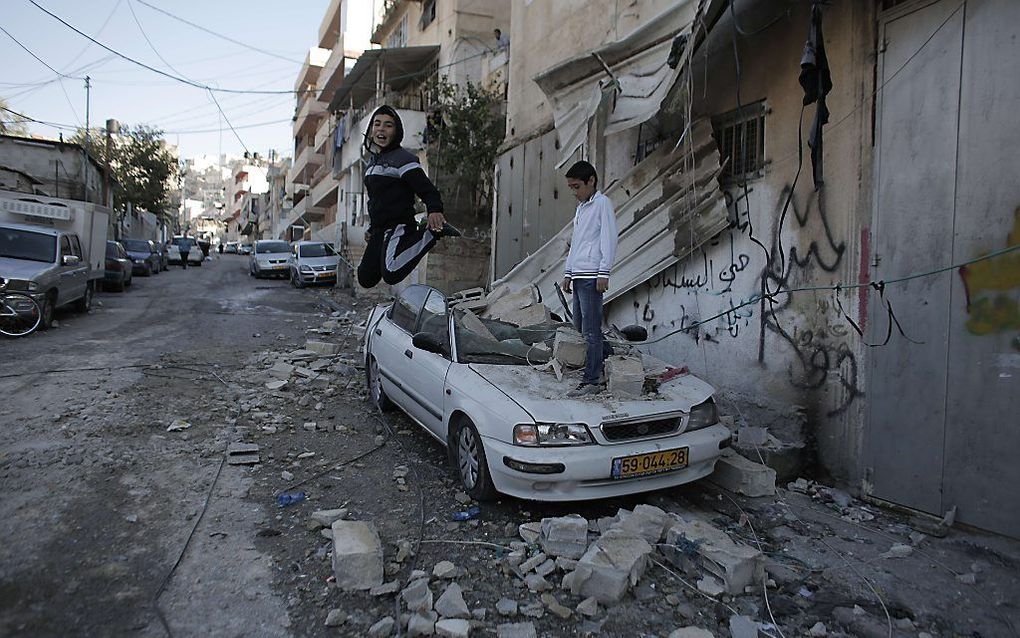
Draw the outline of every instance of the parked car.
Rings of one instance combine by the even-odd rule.
[[[429,286],[411,285],[392,302],[375,307],[369,317],[363,351],[371,398],[381,410],[397,405],[446,448],[465,491],[475,499],[489,499],[500,493],[531,500],[564,501],[604,498],[677,486],[709,475],[730,439],[729,429],[720,423],[711,385],[688,373],[662,380],[656,395],[630,399],[593,395],[571,400],[565,395],[579,381],[566,374],[560,381],[551,372],[535,370],[534,364],[549,361],[549,351],[533,344],[552,342],[556,326],[522,329],[504,322],[482,319],[448,307],[446,296]]]
[[[121,292],[132,283],[133,262],[121,242],[109,240],[106,245],[105,271],[103,285],[104,289]]]
[[[133,273],[148,277],[162,271],[162,259],[153,241],[141,239],[122,239],[121,242],[124,246],[133,264]]]
[[[181,265],[181,255],[179,246],[184,239],[190,240],[190,249],[188,252],[188,265],[194,265],[201,266],[204,260],[204,256],[203,252],[195,242],[194,238],[179,236],[174,236],[167,246],[168,252],[168,263]]]
[[[289,269],[288,261],[290,254],[290,246],[287,242],[279,240],[260,240],[255,242],[253,252],[249,259],[249,274],[257,279],[266,276],[276,276],[287,277]]]
[[[169,266],[168,250],[166,245],[159,241],[154,241],[153,243],[159,255],[160,261],[160,266],[162,271],[168,270]]]
[[[337,270],[339,262],[339,257],[329,244],[319,241],[300,241],[293,244],[288,263],[291,284],[299,288],[315,283],[324,283],[335,284],[337,279]]]
[[[245,255],[251,255],[253,251],[253,244],[249,243],[243,243],[239,245],[238,253]]]
[[[239,251],[239,242],[226,242],[224,245],[224,253],[237,254]]]

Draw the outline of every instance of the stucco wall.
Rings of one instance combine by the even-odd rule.
[[[857,281],[862,261],[861,238],[866,229],[870,203],[865,195],[870,171],[870,102],[857,109],[871,88],[872,17],[868,8],[844,1],[826,9],[824,30],[835,87],[828,100],[832,124],[825,130],[825,187],[815,192],[805,139],[803,170],[780,231],[780,216],[798,167],[797,128],[803,93],[798,83],[799,62],[809,23],[806,6],[756,37],[738,37],[741,74],[740,103],[767,100],[765,155],[768,165],[764,176],[728,191],[732,226],[688,259],[613,302],[607,312],[610,323],[646,325],[653,339],[725,312],[693,330],[670,336],[648,347],[655,355],[685,365],[717,387],[724,411],[744,416],[751,425],[765,425],[794,434],[802,412],[808,421],[804,432],[825,468],[841,478],[856,478],[862,427],[860,398],[865,391],[861,344],[838,308],[832,292],[801,292],[735,309],[767,287],[771,293],[796,287]],[[732,48],[733,23],[727,13],[709,39],[703,52],[696,55],[694,116],[721,114],[736,108],[736,71]],[[747,31],[776,17],[774,12],[737,15],[741,28]],[[859,322],[857,292],[841,294],[842,306]],[[809,105],[802,126],[806,138],[815,109]]]

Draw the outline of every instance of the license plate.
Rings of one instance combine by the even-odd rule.
[[[614,479],[620,479],[651,475],[682,469],[688,465],[688,447],[674,449],[617,458],[613,460],[611,476]]]

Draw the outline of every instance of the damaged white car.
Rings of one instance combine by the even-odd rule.
[[[498,492],[525,499],[551,501],[597,499],[676,486],[709,475],[730,439],[730,432],[719,420],[710,385],[687,373],[667,366],[657,371],[645,368],[651,391],[633,399],[617,398],[607,393],[571,400],[565,394],[578,383],[570,373],[559,379],[550,369],[551,349],[557,323],[522,328],[497,320],[480,319],[470,312],[448,307],[446,296],[429,286],[411,285],[391,303],[377,306],[371,313],[365,333],[364,354],[370,394],[375,404],[384,411],[396,405],[445,446],[466,492],[476,499],[492,499]]]

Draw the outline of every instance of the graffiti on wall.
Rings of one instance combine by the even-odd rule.
[[[775,335],[782,351],[792,356],[786,371],[790,385],[800,390],[814,390],[833,385],[840,390],[829,411],[830,416],[844,412],[856,398],[863,395],[858,361],[851,344],[852,337],[842,310],[831,296],[817,295],[813,305],[793,304],[792,296],[781,293],[818,279],[818,272],[838,274],[843,268],[848,243],[837,236],[825,206],[824,193],[812,191],[802,197],[792,193],[789,185],[780,192],[773,218],[779,218],[789,197],[784,230],[774,227],[769,248],[761,244],[751,223],[748,202],[752,188],[725,192],[730,213],[730,227],[687,259],[652,278],[645,288],[643,301],[634,299],[634,317],[650,324],[653,335],[657,329],[681,330],[696,342],[738,338],[757,327],[757,362],[768,367],[769,350],[765,346],[766,335]],[[668,292],[685,299],[665,317],[656,315],[653,300]],[[790,237],[810,237],[807,243],[790,241]],[[716,317],[713,321],[702,323],[700,317]]]
[[[980,336],[1020,330],[1020,253],[1015,252],[1002,255],[960,267],[959,271],[964,287],[968,319],[965,327],[970,333]],[[1020,206],[1015,213],[1013,228],[1007,237],[1006,247],[1020,245]],[[1020,342],[1014,340],[1014,347],[1020,346]]]

